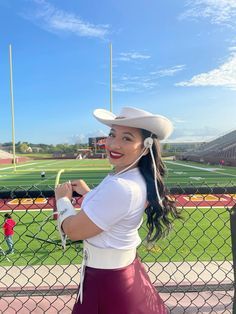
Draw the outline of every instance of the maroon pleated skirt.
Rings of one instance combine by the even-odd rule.
[[[107,270],[88,267],[86,267],[83,288],[83,302],[81,305],[79,300],[75,303],[72,314],[154,314],[168,314],[169,312],[163,302],[149,278],[139,258],[136,258],[133,263],[128,266],[123,268]]]

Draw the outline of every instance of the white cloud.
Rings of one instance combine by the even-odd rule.
[[[86,136],[87,138],[92,137],[98,137],[107,136],[108,134],[102,130],[95,130],[95,131],[87,133]]]
[[[204,18],[208,19],[213,24],[223,24],[227,25],[236,26],[235,18],[236,16],[236,0],[189,0],[186,5],[187,7],[186,11],[182,13],[180,17],[181,19],[188,18]]]
[[[96,130],[96,131],[85,134],[79,134],[73,135],[68,139],[67,140],[68,143],[75,144],[83,144],[88,142],[88,138],[93,137],[101,137],[109,135],[102,130]]]
[[[117,84],[113,84],[113,91],[116,92],[135,92],[135,89],[129,86],[124,85],[126,84],[115,83]]]
[[[172,120],[174,123],[186,123],[186,121],[181,118],[177,117],[173,117]]]
[[[169,76],[173,76],[177,73],[181,71],[185,68],[185,65],[176,65],[169,68],[164,69],[160,69],[156,71],[154,71],[137,76],[138,75],[133,75],[124,74],[119,77],[115,78],[114,77],[113,91],[118,92],[133,92],[137,93],[147,91],[152,91],[159,86],[158,78],[163,77]],[[122,61],[134,61],[147,60],[152,57],[150,55],[144,54],[137,52],[121,52],[115,60]]]
[[[205,135],[206,136],[191,136],[185,135],[187,136],[182,135],[184,136],[175,137],[171,137],[166,140],[166,142],[171,143],[176,143],[193,142],[208,142],[213,140],[217,137]]]
[[[38,6],[34,12],[28,12],[23,14],[23,17],[31,21],[39,26],[44,29],[50,32],[57,33],[65,32],[73,34],[77,36],[94,37],[102,39],[108,35],[109,29],[109,25],[96,25],[85,21],[75,14],[66,12],[56,8],[56,7],[44,0],[34,0],[34,3]]]
[[[155,79],[151,78],[152,77],[140,76],[130,76],[125,74],[121,77],[115,80],[115,82],[113,85],[113,90],[116,92],[141,92],[149,90],[153,90],[154,88],[158,86],[158,84]]]
[[[161,69],[157,71],[153,71],[146,75],[147,74],[145,74],[141,76],[132,76],[127,74],[123,74],[120,78],[114,79],[113,90],[116,92],[135,92],[152,91],[159,86],[158,78],[163,77],[169,76],[173,76],[177,73],[181,71],[185,68],[185,65],[177,65],[170,68],[165,69]]]
[[[168,140],[168,142],[200,142],[209,141],[219,137],[222,132],[218,129],[206,126],[205,127],[199,128],[184,128],[180,127],[178,128],[174,128],[174,132]]]
[[[68,143],[75,144],[82,144],[87,142],[86,136],[83,134],[79,134],[75,135],[72,135],[68,140],[67,139]]]
[[[150,72],[151,75],[156,75],[162,77],[168,76],[172,76],[177,73],[181,71],[185,68],[185,65],[177,65],[166,69],[162,69],[157,71]]]
[[[236,90],[236,53],[232,53],[231,55],[226,62],[217,68],[208,72],[199,74],[194,76],[189,80],[188,81],[184,81],[174,84],[177,86],[219,86],[228,88],[234,90]]]
[[[142,54],[138,52],[130,52],[124,53],[126,52],[122,52],[120,53],[118,58],[116,58],[116,60],[123,61],[129,61],[141,59],[150,59],[151,57],[151,56],[144,54]]]

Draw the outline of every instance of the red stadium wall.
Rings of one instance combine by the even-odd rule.
[[[11,164],[13,163],[13,159],[12,158],[8,158],[6,159],[0,159],[0,164]],[[16,159],[16,163],[21,163],[29,161],[30,159],[26,157],[17,157]]]

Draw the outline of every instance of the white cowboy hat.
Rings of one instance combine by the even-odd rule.
[[[113,125],[117,125],[133,127],[147,130],[156,135],[159,140],[165,139],[172,133],[173,129],[173,125],[169,119],[161,115],[155,115],[151,113],[137,108],[131,107],[124,107],[121,112],[119,116],[117,116],[111,112],[103,109],[98,109],[94,110],[93,114],[96,119],[102,123],[110,127]]]

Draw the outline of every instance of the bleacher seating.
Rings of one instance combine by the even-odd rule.
[[[13,158],[13,154],[7,152],[3,150],[0,150],[0,159],[2,159]]]
[[[219,163],[223,160],[225,165],[232,165],[236,166],[236,129],[224,135],[219,137],[214,140],[204,144],[196,151],[189,152],[181,156],[181,159],[196,161],[203,162],[207,162],[215,164]]]
[[[201,148],[201,154],[205,152],[214,151],[221,151],[223,148],[224,150],[228,148],[232,145],[235,145],[236,143],[236,130],[233,131],[218,138],[208,143],[204,144]]]

